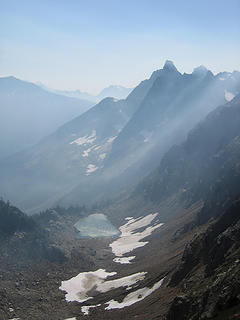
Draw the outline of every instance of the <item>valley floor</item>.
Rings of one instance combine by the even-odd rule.
[[[1,277],[0,288],[1,295],[0,318],[4,320],[16,318],[27,320],[42,319],[62,320],[75,317],[79,319],[85,318],[92,319],[137,319],[142,320],[149,319],[162,319],[174,297],[182,291],[176,287],[169,287],[168,283],[172,272],[179,263],[185,245],[198,230],[185,234],[181,234],[181,229],[185,223],[189,222],[202,205],[198,204],[187,210],[176,206],[177,202],[173,201],[160,208],[160,218],[164,225],[154,231],[152,235],[146,238],[149,243],[144,247],[135,250],[129,254],[137,256],[131,264],[121,264],[113,262],[114,257],[109,244],[115,239],[109,238],[85,239],[77,239],[73,226],[76,221],[68,217],[61,220],[60,227],[56,228],[56,224],[51,227],[52,238],[57,246],[62,249],[67,257],[66,261],[60,263],[45,261],[27,264],[21,260],[13,262],[11,257],[1,259],[0,270]],[[105,306],[95,309],[91,309],[88,316],[84,316],[81,310],[81,305],[95,305],[113,299],[121,302],[126,295],[126,290],[122,287],[101,294],[95,295],[93,299],[82,304],[78,302],[66,302],[64,292],[59,289],[61,281],[70,279],[81,272],[94,271],[100,268],[117,272],[116,276],[110,279],[123,277],[140,272],[147,272],[147,275],[138,288],[151,287],[160,279],[164,278],[162,286],[142,301],[122,309],[104,310]],[[172,212],[171,219],[165,219],[170,209]]]

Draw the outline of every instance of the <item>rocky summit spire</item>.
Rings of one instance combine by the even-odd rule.
[[[173,62],[169,60],[166,60],[165,64],[164,65],[163,70],[174,71],[178,71]]]

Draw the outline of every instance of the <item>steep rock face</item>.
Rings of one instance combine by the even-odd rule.
[[[219,316],[219,320],[224,313],[223,319],[237,319],[239,315],[240,303],[239,295],[240,293],[240,263],[239,259],[240,251],[240,198],[238,197],[216,222],[209,227],[205,233],[195,238],[185,249],[181,263],[177,270],[173,275],[170,282],[170,286],[180,285],[187,290],[184,290],[183,295],[175,298],[171,306],[167,315],[167,319],[176,319],[178,314],[180,319],[207,319]],[[200,268],[204,267],[204,274],[201,276]]]
[[[52,93],[46,91],[32,83],[20,80],[13,77],[8,77],[4,78],[0,78],[0,99],[1,103],[0,124],[0,140],[1,150],[0,159],[23,150],[37,143],[43,138],[56,130],[59,126],[81,114],[91,107],[93,103],[86,100],[75,99],[66,97]]]
[[[199,200],[203,200],[207,202],[210,195],[215,197],[214,201],[215,205],[222,199],[226,199],[228,194],[234,196],[238,192],[239,178],[239,158],[240,146],[239,142],[240,130],[240,96],[237,96],[233,101],[223,106],[218,108],[210,114],[193,130],[189,134],[186,141],[182,144],[178,146],[174,146],[163,158],[159,167],[155,171],[139,184],[135,193],[141,193],[146,199],[157,202],[166,197],[177,192],[182,192],[183,198],[192,203]],[[200,215],[203,221],[204,209]]]
[[[149,80],[143,82],[133,90],[126,100],[127,105],[131,100],[136,102],[135,97],[143,97],[142,93],[146,93],[141,103],[134,103],[139,106],[130,119],[120,132],[114,141],[108,156],[104,159],[103,168],[99,173],[98,189],[105,190],[110,197],[112,193],[118,194],[128,186],[133,186],[140,178],[149,173],[158,166],[163,154],[173,145],[182,142],[190,129],[211,110],[212,110],[220,104],[226,102],[225,93],[226,88],[235,93],[240,86],[240,78],[232,74],[228,74],[223,77],[215,76],[204,67],[196,68],[192,74],[182,74],[178,72],[172,62],[167,61],[163,68],[154,72]],[[61,204],[69,204],[79,198],[83,190],[83,186],[79,185],[61,199]],[[104,195],[99,193],[97,199],[101,199]],[[127,110],[134,110],[130,108]]]
[[[182,74],[178,72],[172,62],[167,61],[163,68],[153,73],[152,77],[154,80],[150,89],[135,113],[114,142],[109,158],[106,161],[106,166],[114,168],[111,171],[122,171],[127,170],[127,174],[134,172],[136,165],[140,169],[136,172],[148,173],[157,165],[156,159],[160,159],[167,150],[174,144],[183,141],[188,131],[192,128],[211,111],[227,101],[225,95],[227,88],[232,85],[231,91],[235,96],[237,85],[239,91],[240,83],[238,77],[233,81],[233,75],[227,77],[226,79],[218,76],[214,76],[211,72],[202,67],[195,69],[192,74]]]

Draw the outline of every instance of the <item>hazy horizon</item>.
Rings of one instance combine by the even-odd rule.
[[[46,87],[46,89],[54,90],[58,91],[80,91],[81,93],[85,93],[94,95],[98,95],[99,94],[105,89],[112,86],[117,86],[124,87],[129,89],[133,89],[142,81],[150,78],[151,74],[155,71],[159,69],[162,69],[164,64],[163,65],[158,67],[158,68],[151,71],[144,79],[140,79],[132,88],[128,87],[121,84],[114,83],[110,83],[104,87],[100,88],[98,91],[94,92],[87,91],[80,88],[67,88],[69,89],[64,88],[52,87],[47,85],[47,80],[44,82],[36,81],[32,81],[15,76],[17,75],[12,74],[6,75],[1,75],[0,73],[0,78],[14,77],[22,81],[33,83],[41,87]],[[230,72],[239,71],[240,73],[240,69],[226,70],[220,70],[214,73],[211,69],[207,69],[210,70],[215,75],[222,72]],[[189,74],[193,72],[195,68],[203,66],[199,64],[194,67],[193,68],[189,73]],[[178,71],[180,71],[178,67]],[[176,66],[175,62],[174,65]],[[183,72],[180,73],[184,73],[184,70]]]
[[[180,72],[191,73],[194,68],[200,65],[204,65],[213,72],[240,70],[240,65],[238,57],[240,46],[238,39],[240,27],[238,16],[240,4],[237,0],[223,1],[207,1],[195,2],[187,0],[183,1],[113,1],[106,0],[100,1],[48,1],[34,2],[27,0],[20,1],[13,0],[9,1],[1,1],[1,9],[0,18],[2,44],[0,68],[0,77],[12,75],[23,80],[36,83],[41,82],[51,88],[62,90],[79,90],[96,94],[104,88],[113,84],[131,88],[136,86],[142,80],[148,78],[154,70],[161,68],[166,59],[172,60]]]

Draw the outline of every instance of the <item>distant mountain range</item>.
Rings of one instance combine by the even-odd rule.
[[[89,101],[66,97],[58,94],[51,93],[32,83],[20,80],[14,77],[0,78],[0,99],[1,103],[0,112],[0,143],[1,149],[0,158],[2,158],[23,150],[35,144],[48,135],[55,131],[59,126],[83,113],[91,107],[93,103]]]
[[[118,99],[125,99],[130,93],[133,89],[134,88],[128,88],[118,85],[112,85],[105,88],[98,94],[97,95],[93,95],[89,93],[80,91],[80,90],[69,91],[63,90],[57,90],[49,88],[43,84],[38,82],[36,84],[47,91],[66,96],[81,99],[88,100],[94,102],[99,102],[103,99],[108,97],[112,97]]]
[[[192,74],[181,74],[171,61],[167,61],[162,69],[155,71],[149,79],[142,82],[131,92],[125,100],[117,100],[113,98],[106,98],[85,113],[64,125],[40,143],[29,149],[1,162],[0,175],[0,192],[5,198],[9,198],[21,208],[31,211],[37,211],[41,208],[48,207],[57,202],[64,205],[79,204],[89,204],[117,194],[135,184],[138,180],[158,166],[164,153],[174,145],[182,142],[190,130],[210,112],[218,106],[222,105],[239,93],[240,83],[240,73],[236,71],[232,73],[223,72],[214,76],[212,72],[203,67],[196,68]]]

